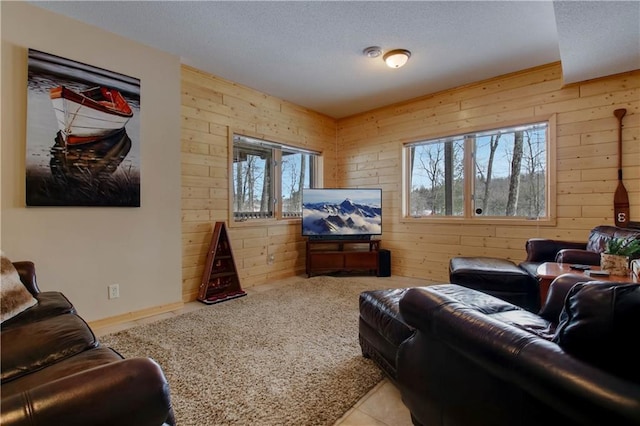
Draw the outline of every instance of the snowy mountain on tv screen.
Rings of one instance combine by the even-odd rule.
[[[381,233],[381,207],[353,202],[348,198],[338,204],[332,204],[323,202],[315,203],[305,203],[303,206],[303,235],[377,235]]]

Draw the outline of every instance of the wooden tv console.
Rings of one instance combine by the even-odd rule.
[[[306,272],[309,278],[314,274],[320,274],[332,272],[352,271],[365,271],[370,274],[378,275],[379,265],[379,252],[381,240],[374,239],[368,240],[338,240],[308,239],[306,243]]]

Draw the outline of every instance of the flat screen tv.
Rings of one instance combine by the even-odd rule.
[[[303,189],[302,198],[302,235],[314,239],[351,239],[364,240],[369,239],[374,235],[381,235],[382,231],[382,189],[370,189],[326,188],[324,189]]]

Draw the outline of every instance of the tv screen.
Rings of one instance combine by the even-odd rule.
[[[330,189],[303,189],[302,198],[302,235],[310,238],[366,239],[373,235],[380,235],[382,231],[382,189],[356,189],[332,188]]]

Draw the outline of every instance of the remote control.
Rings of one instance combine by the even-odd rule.
[[[570,265],[570,268],[576,270],[582,270],[584,271],[592,269],[590,265],[574,264],[575,265]]]
[[[609,272],[605,271],[602,271],[590,270],[585,272],[585,274],[589,276],[605,276],[605,277],[610,275]]]

